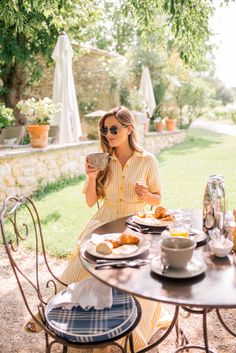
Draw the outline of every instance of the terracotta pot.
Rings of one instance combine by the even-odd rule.
[[[49,125],[28,125],[27,128],[30,138],[31,146],[35,148],[42,148],[47,146],[48,144],[48,135],[50,127]]]
[[[162,121],[155,121],[155,128],[156,132],[162,132],[164,129],[164,122]]]
[[[170,119],[168,118],[165,120],[166,126],[167,131],[174,131],[176,128],[177,119]]]

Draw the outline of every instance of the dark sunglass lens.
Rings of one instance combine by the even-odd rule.
[[[103,135],[107,135],[108,129],[109,128],[104,127],[100,129],[101,134]]]
[[[118,127],[114,126],[113,125],[110,129],[111,134],[115,135],[115,133],[116,135],[118,131]]]

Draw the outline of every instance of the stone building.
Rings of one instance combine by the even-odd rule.
[[[86,135],[88,126],[83,116],[96,110],[107,110],[110,108],[119,104],[119,87],[115,79],[111,74],[109,70],[109,65],[116,60],[124,60],[124,58],[118,54],[91,47],[80,46],[76,43],[72,43],[74,51],[73,67],[73,71],[79,108],[82,125],[83,134]],[[26,96],[43,97],[45,96],[52,97],[54,65],[50,65],[49,67],[45,67],[43,76],[41,80],[31,86],[25,93]]]

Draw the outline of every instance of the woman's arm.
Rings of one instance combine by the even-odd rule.
[[[142,201],[151,205],[158,206],[161,202],[161,193],[158,162],[157,161],[154,155],[150,154],[147,158],[147,163],[146,163],[148,170],[146,181],[139,182],[139,180],[135,185],[135,191],[140,201]]]
[[[159,191],[154,193],[152,193],[148,191],[148,187],[145,183],[141,183],[137,182],[135,186],[135,191],[140,201],[142,201],[151,205],[157,206],[160,204],[161,200],[161,195]]]
[[[94,206],[97,201],[98,201],[98,197],[96,191],[96,179],[99,171],[94,168],[90,167],[90,165],[86,162],[85,166],[88,179],[85,191],[84,190],[87,205],[90,207]]]
[[[161,202],[161,196],[159,192],[155,193],[152,193],[148,191],[142,196],[144,198],[142,199],[144,202],[154,206],[158,206]]]

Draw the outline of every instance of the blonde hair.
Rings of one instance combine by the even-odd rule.
[[[136,124],[135,119],[133,115],[129,110],[129,109],[123,106],[119,106],[114,108],[110,110],[101,117],[98,124],[99,131],[100,145],[100,149],[104,152],[108,152],[111,156],[115,148],[110,147],[107,137],[101,134],[100,129],[104,127],[105,122],[106,118],[110,117],[114,117],[124,126],[131,126],[132,130],[128,137],[130,147],[135,151],[142,151],[142,149],[138,146],[137,141]],[[105,198],[105,193],[104,186],[107,181],[111,175],[111,170],[108,164],[105,170],[99,172],[96,181],[96,191],[99,198]]]

